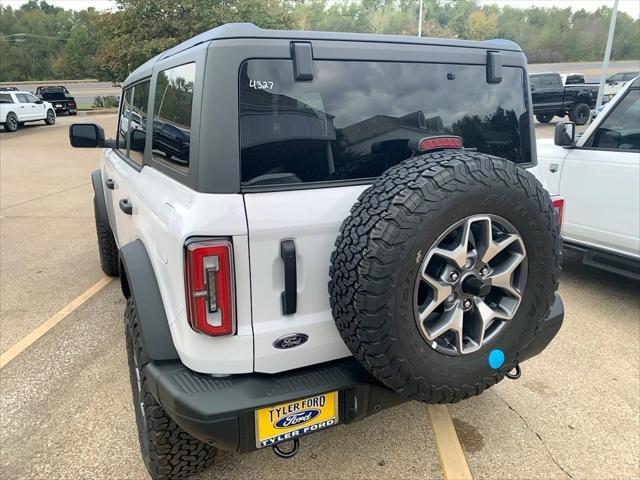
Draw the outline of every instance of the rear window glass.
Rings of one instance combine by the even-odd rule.
[[[429,136],[453,134],[463,137],[464,146],[521,163],[530,161],[529,123],[522,68],[503,67],[503,81],[498,84],[485,83],[485,66],[380,62],[314,61],[314,79],[310,82],[295,82],[291,60],[251,60],[244,63],[240,72],[240,131],[242,184],[247,186],[357,180],[375,177],[412,154],[408,144]]]
[[[58,100],[64,100],[67,98],[65,93],[62,91],[43,91],[41,96],[45,99]]]

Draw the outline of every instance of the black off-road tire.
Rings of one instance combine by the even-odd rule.
[[[538,121],[539,122],[545,124],[549,123],[554,117],[556,115],[552,114],[536,114],[536,118]]]
[[[577,103],[572,109],[569,114],[570,120],[577,125],[582,125],[586,124],[589,120],[591,116],[591,111],[588,104],[582,103]]]
[[[132,394],[141,454],[146,468],[153,480],[188,479],[214,464],[217,449],[200,441],[186,432],[168,416],[149,390],[144,367],[150,360],[143,344],[134,299],[130,296],[127,301],[124,319],[126,344]]]
[[[19,127],[20,126],[16,114],[12,112],[9,112],[6,117],[5,121],[4,126],[5,131],[10,132],[15,132]]]
[[[119,257],[118,248],[112,231],[109,225],[100,221],[97,209],[97,200],[94,195],[94,213],[96,228],[97,238],[101,268],[106,275],[114,277],[119,275]]]
[[[54,125],[56,121],[56,118],[54,110],[50,109],[47,112],[47,117],[46,115],[45,121],[46,125]]]
[[[429,403],[451,403],[479,394],[499,381],[518,364],[523,348],[532,342],[538,334],[554,300],[560,265],[561,239],[557,219],[548,195],[540,183],[528,172],[505,160],[476,152],[446,150],[411,158],[388,170],[361,195],[342,226],[331,259],[329,290],[332,312],[341,335],[351,352],[378,380],[405,397]],[[479,213],[499,215],[513,224],[523,238],[528,258],[528,277],[521,303],[515,315],[491,341],[475,352],[457,356],[446,355],[431,347],[421,336],[414,317],[414,287],[421,261],[439,236],[457,221]],[[487,358],[491,349],[502,349],[506,361],[499,369],[492,368]]]

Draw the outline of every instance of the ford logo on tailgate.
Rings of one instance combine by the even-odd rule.
[[[304,410],[287,415],[279,419],[274,423],[274,427],[279,428],[286,428],[305,423],[311,420],[320,414],[320,410],[316,409],[307,409],[309,410]]]
[[[295,334],[290,334],[280,337],[273,342],[273,346],[278,349],[286,349],[296,347],[301,345],[308,341],[308,335],[300,333],[293,333]]]

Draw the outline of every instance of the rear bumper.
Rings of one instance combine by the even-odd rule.
[[[361,420],[375,413],[407,401],[375,380],[353,357],[338,360],[278,374],[244,374],[218,378],[193,372],[178,361],[153,361],[144,367],[152,393],[168,414],[187,432],[205,442],[227,451],[248,452],[256,449],[255,420],[254,411],[259,408],[338,390],[339,424],[347,424]],[[536,339],[524,348],[520,363],[542,352],[558,332],[562,324],[564,312],[561,298],[556,295],[556,300]]]
[[[331,362],[277,374],[248,374],[217,378],[192,372],[178,361],[162,362],[152,362],[144,368],[153,394],[171,418],[193,436],[222,450],[244,452],[256,450],[255,417],[254,411],[258,408],[338,390],[339,424],[346,424],[361,420],[386,408],[408,401],[377,382],[352,356]]]
[[[560,296],[556,293],[554,303],[551,308],[549,314],[543,323],[541,329],[535,338],[534,341],[524,347],[519,360],[520,363],[541,353],[558,333],[562,325],[564,316],[564,307]]]

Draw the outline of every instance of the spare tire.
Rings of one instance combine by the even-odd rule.
[[[375,378],[405,397],[430,403],[450,403],[478,394],[498,382],[518,364],[521,352],[536,336],[551,307],[558,284],[561,242],[556,215],[547,192],[530,173],[503,159],[465,150],[446,150],[410,158],[388,170],[363,192],[342,225],[331,259],[329,290],[332,312],[339,332],[353,354]]]

